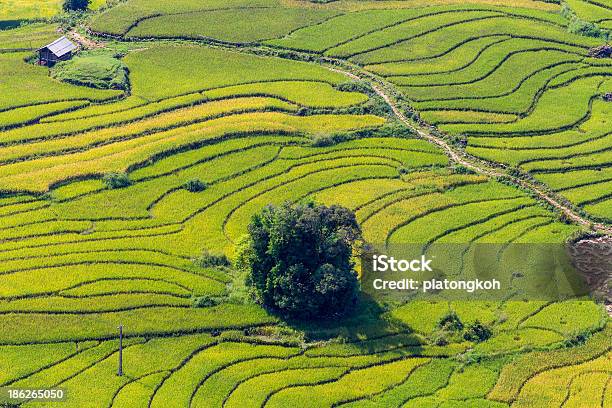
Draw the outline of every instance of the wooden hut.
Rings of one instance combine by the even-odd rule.
[[[64,36],[43,47],[37,50],[39,56],[38,61],[39,65],[51,66],[60,61],[64,61],[70,59],[74,50],[78,47]]]

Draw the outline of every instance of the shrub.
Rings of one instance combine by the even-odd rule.
[[[378,128],[372,130],[372,135],[375,137],[386,137],[407,138],[411,138],[415,137],[415,133],[409,128],[404,124],[400,122],[387,122],[386,124]]]
[[[566,213],[562,212],[561,212],[558,217],[559,222],[563,223],[564,224],[569,225],[573,224],[573,221],[568,217]]]
[[[462,135],[458,136],[452,136],[450,137],[451,143],[460,148],[466,148],[468,144],[468,141],[466,137]]]
[[[453,173],[457,174],[472,175],[477,173],[473,170],[465,166],[457,164],[458,165],[453,166],[452,169]]]
[[[575,332],[570,334],[563,343],[566,348],[574,347],[582,345],[591,337],[591,332],[587,331],[584,331],[580,332]]]
[[[308,116],[312,114],[312,112],[311,108],[305,107],[300,107],[296,113],[297,116]]]
[[[442,331],[438,331],[434,333],[433,334],[431,340],[432,343],[437,346],[445,346],[451,343],[451,340],[448,332]]]
[[[339,143],[348,139],[348,135],[332,134],[316,134],[312,136],[311,145],[315,147],[326,147],[335,145]]]
[[[354,243],[361,238],[361,230],[353,213],[348,209],[337,206],[326,207],[309,203],[292,206],[288,203],[278,207],[268,206],[259,214],[254,216],[248,228],[250,244],[244,251],[248,254],[248,273],[247,282],[260,302],[289,317],[304,319],[338,317],[344,315],[352,309],[356,303],[358,288],[357,276],[353,268],[352,255]]]
[[[236,243],[235,248],[235,255],[233,259],[233,263],[235,267],[238,271],[247,271],[250,267],[250,261],[254,255],[253,246],[252,248],[250,236],[247,234],[245,234],[240,237]]]
[[[374,94],[374,91],[369,83],[365,81],[351,80],[353,81],[342,82],[334,87],[340,91],[347,92],[355,92],[364,93],[370,95]]]
[[[110,173],[105,175],[103,179],[104,184],[110,189],[114,189],[123,188],[131,185],[132,183],[127,174],[123,173]]]
[[[364,114],[369,114],[377,116],[389,116],[393,115],[393,111],[390,105],[377,95],[368,100],[370,101],[364,105],[363,110]]]
[[[204,268],[219,267],[230,267],[231,263],[227,257],[223,254],[215,254],[208,251],[203,251],[202,255],[194,260],[195,264],[199,266]]]
[[[459,317],[454,311],[449,311],[446,315],[442,316],[438,322],[438,328],[442,330],[451,331],[459,331],[463,330],[464,326]]]
[[[183,186],[184,189],[192,193],[201,192],[207,189],[208,187],[207,183],[201,181],[201,180],[197,179],[194,179],[187,181]]]
[[[203,295],[205,296],[201,296],[193,298],[193,307],[200,308],[216,306],[219,302],[215,299],[209,296]]]
[[[482,324],[479,320],[477,320],[468,326],[464,335],[464,339],[468,341],[476,342],[480,342],[485,341],[491,337],[492,333],[491,329],[487,326]]]
[[[600,29],[598,25],[594,23],[577,19],[572,19],[568,27],[569,32],[590,37],[601,38],[607,39],[607,35],[604,31]]]
[[[81,11],[86,10],[89,6],[90,0],[64,0],[63,5],[63,9],[66,11]]]
[[[521,178],[522,178],[523,175],[519,169],[514,167],[512,167],[508,169],[508,174],[512,176],[512,177]]]
[[[568,29],[569,32],[590,37],[601,38],[607,41],[610,36],[609,32],[600,28],[597,24],[580,19],[572,9],[565,3],[562,4],[561,14],[569,20]]]

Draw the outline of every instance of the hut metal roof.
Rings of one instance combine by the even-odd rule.
[[[72,51],[78,47],[64,36],[62,37],[43,47],[40,49],[44,49],[46,48],[58,57],[60,57]]]

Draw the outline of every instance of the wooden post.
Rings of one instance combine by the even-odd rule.
[[[122,331],[123,327],[121,324],[118,328],[119,330],[119,363],[117,376],[123,376],[123,369],[122,364],[123,366],[122,351],[122,339],[123,335]]]

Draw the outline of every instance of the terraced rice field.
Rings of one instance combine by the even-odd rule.
[[[603,40],[567,33],[567,22],[562,17],[542,11],[480,6],[434,7],[407,10],[403,17],[393,11],[396,20],[377,27],[373,22],[370,30],[347,32],[325,43],[324,31],[335,24],[348,26],[362,17],[375,22],[374,13],[379,13],[381,21],[387,10],[350,13],[330,20],[324,24],[301,29],[282,39],[271,40],[270,44],[321,53],[328,56],[348,59],[396,86],[425,120],[451,136],[467,136],[467,154],[512,166],[532,174],[539,180],[546,181],[550,172],[564,173],[589,169],[600,171],[610,163],[609,104],[601,100],[601,95],[609,91],[612,68],[607,60],[587,58],[588,48],[600,45]],[[599,193],[584,199],[560,192],[563,196],[597,219],[610,220],[609,194],[602,184]],[[605,183],[603,176],[590,184]]]
[[[283,9],[274,8],[274,13],[289,13],[283,18],[275,18],[270,12],[275,3],[271,1],[250,5],[254,10],[245,9],[239,1],[220,12],[229,15],[243,9],[250,18],[260,21],[283,21],[285,31],[260,33],[252,26],[261,27],[242,18],[218,25],[206,23],[215,11],[209,11],[214,5],[198,6],[185,2],[180,14],[170,14],[161,6],[150,3],[145,6],[134,0],[129,4],[130,14],[117,7],[95,18],[93,24],[94,30],[132,37],[200,38],[225,42],[251,43],[261,41],[271,46],[300,50],[351,61],[396,86],[424,120],[450,135],[467,137],[467,154],[515,167],[543,181],[547,178],[542,173],[593,169],[597,171],[611,161],[608,131],[609,104],[602,102],[600,96],[609,91],[612,66],[606,61],[587,57],[588,49],[601,44],[603,40],[567,32],[568,20],[536,2],[504,7],[488,4],[448,5],[402,8],[396,3],[377,7],[338,1],[326,7],[303,8],[296,5]],[[571,194],[560,194],[597,220],[611,220],[609,195],[603,185],[599,195],[585,200],[577,199]],[[605,24],[612,10],[605,2],[570,1],[566,3],[582,20]],[[114,27],[122,18],[129,19],[129,28],[117,31]],[[290,13],[300,13],[300,27],[292,25]],[[136,17],[135,9],[142,15],[162,13],[157,17]],[[277,30],[273,25],[265,24],[266,30]],[[199,30],[214,30],[209,32],[190,31],[192,26]],[[319,14],[320,20],[308,21]]]
[[[452,243],[562,243],[583,228],[566,222],[527,192],[481,174],[462,171],[439,148],[402,127],[374,93],[346,85],[349,78],[322,65],[295,59],[326,57],[371,75],[396,90],[425,122],[450,136],[465,137],[467,154],[527,172],[596,220],[612,220],[610,108],[601,96],[612,89],[610,60],[587,58],[588,49],[602,44],[600,39],[569,33],[559,5],[537,1],[338,1],[322,4],[298,0],[154,1],[128,0],[85,19],[94,32],[116,36],[130,77],[129,92],[86,88],[56,81],[44,69],[23,60],[55,36],[53,24],[32,25],[0,33],[0,387],[66,389],[65,407],[288,407],[292,406],[403,407],[609,407],[612,403],[611,322],[602,305],[586,298],[552,302],[509,298],[497,301],[418,300],[384,307],[363,303],[355,316],[333,324],[305,325],[287,323],[237,295],[241,279],[229,269],[203,267],[193,260],[206,251],[232,256],[251,218],[266,205],[309,200],[354,209],[368,242],[386,245]],[[438,342],[437,321],[452,310],[467,324],[481,321],[492,328],[492,338],[479,343],[457,338]],[[585,21],[594,7],[609,10],[608,2],[567,2]],[[117,376],[117,325],[124,325],[124,376]],[[123,188],[109,189],[102,179],[110,173],[125,173],[131,182]],[[194,194],[183,187],[196,178],[208,187]],[[213,299],[213,306],[195,307],[197,298]],[[25,400],[21,407],[49,405]],[[280,58],[299,51],[301,58]]]
[[[4,0],[0,12],[0,22],[3,23],[2,26],[6,25],[10,27],[21,20],[39,19],[51,17],[59,13],[61,9],[61,1],[57,0]]]
[[[601,28],[608,29],[612,28],[611,22],[612,20],[612,7],[608,1],[594,1],[574,0],[570,0],[566,2],[568,8],[572,10],[580,19],[598,24]]]

